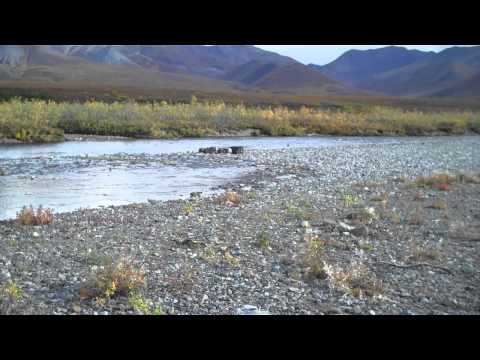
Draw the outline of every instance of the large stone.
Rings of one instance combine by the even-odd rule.
[[[244,147],[231,147],[232,154],[236,155],[241,154],[243,154],[245,151]]]
[[[247,315],[251,316],[266,315],[272,315],[267,311],[263,311],[258,309],[257,307],[249,305],[245,305],[240,308],[236,310],[236,315]]]
[[[211,147],[207,148],[202,148],[198,151],[201,153],[208,154],[216,154],[218,150],[217,147]]]
[[[367,227],[363,226],[359,226],[350,231],[352,235],[356,236],[357,237],[364,237],[368,236],[368,231]]]

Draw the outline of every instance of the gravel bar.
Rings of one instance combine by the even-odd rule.
[[[368,145],[353,145],[313,149],[249,150],[244,156],[232,157],[227,162],[241,162],[253,167],[250,174],[224,187],[228,191],[235,191],[241,199],[235,204],[211,197],[84,210],[56,215],[53,224],[45,226],[22,226],[12,221],[0,222],[0,287],[15,283],[24,295],[14,300],[0,301],[0,311],[9,314],[101,315],[142,313],[125,295],[102,301],[81,298],[80,294],[91,274],[108,261],[127,258],[146,274],[146,286],[140,290],[142,298],[171,315],[208,314],[267,313],[276,315],[295,314],[480,314],[480,185],[474,182],[453,184],[447,191],[412,187],[409,180],[438,171],[480,173],[480,136],[467,136],[451,138],[421,138],[407,143]],[[327,265],[324,276],[312,276],[311,239],[321,241],[323,249],[317,260]],[[184,161],[220,159],[222,155],[191,155]],[[352,282],[342,275],[352,274]],[[16,172],[14,165],[8,171]]]

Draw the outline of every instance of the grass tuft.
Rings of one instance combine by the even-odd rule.
[[[81,298],[84,300],[92,298],[96,298],[98,302],[103,302],[111,298],[122,296],[127,296],[145,285],[145,277],[143,272],[132,263],[126,260],[121,260],[117,262],[113,262],[101,267],[96,267],[90,279],[87,283],[85,287],[81,289],[80,294]]]
[[[53,211],[50,209],[45,209],[41,206],[35,211],[32,205],[29,208],[25,207],[17,214],[16,219],[19,224],[24,225],[32,225],[36,226],[41,225],[48,225],[52,223],[54,218]]]

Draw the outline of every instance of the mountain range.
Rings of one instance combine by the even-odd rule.
[[[475,97],[480,96],[480,47],[453,47],[438,53],[409,50],[399,47],[387,47],[380,49],[363,51],[351,50],[333,62],[324,66],[302,64],[294,59],[247,45],[218,45],[214,46],[192,45],[0,45],[0,87],[8,87],[17,84],[33,87],[69,86],[79,89],[89,87],[118,87],[124,89],[141,89],[146,92],[161,89],[199,91],[215,93],[260,94],[286,94],[306,96],[317,95],[387,95],[400,96]]]
[[[349,51],[333,62],[324,66],[310,65],[310,67],[327,76],[355,88],[396,96],[480,96],[478,79],[480,75],[480,46],[472,47],[454,47],[448,48],[438,53],[410,50],[400,47],[388,47],[363,51],[353,50]]]

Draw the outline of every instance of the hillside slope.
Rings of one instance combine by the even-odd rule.
[[[358,88],[396,96],[406,95],[411,96],[433,96],[437,94],[444,93],[450,96],[458,96],[462,94],[472,96],[480,95],[476,90],[476,86],[468,85],[469,91],[461,92],[462,83],[475,82],[480,71],[480,46],[478,47],[453,47],[438,53],[426,53],[393,47],[364,51],[350,51],[332,63],[322,67],[311,65],[311,67],[331,78],[344,82]],[[460,93],[454,93],[456,88]]]

